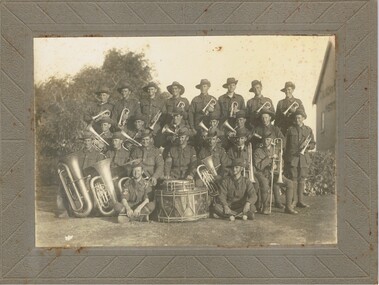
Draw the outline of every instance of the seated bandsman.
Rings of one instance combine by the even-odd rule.
[[[101,131],[100,135],[108,144],[105,148],[107,150],[111,148],[112,144],[113,133],[111,132],[111,128],[113,123],[112,119],[108,117],[103,117],[99,122],[99,123],[101,127]]]
[[[249,134],[244,130],[237,130],[236,133],[235,138],[235,142],[233,146],[229,148],[228,152],[227,153],[231,162],[238,158],[243,160],[243,167],[248,170],[249,164],[249,159],[247,147],[246,145],[248,136]]]
[[[107,87],[100,87],[95,93],[96,98],[96,102],[90,102],[87,109],[85,110],[84,115],[84,121],[89,124],[90,123],[94,123],[93,126],[96,131],[100,131],[100,126],[97,122],[103,118],[108,117],[112,117],[114,112],[114,105],[108,102],[111,92],[111,90]],[[108,114],[102,112],[107,111]],[[99,114],[104,113],[101,115]]]
[[[143,221],[149,221],[149,216],[155,208],[154,196],[151,185],[142,177],[143,169],[142,164],[137,164],[133,166],[132,174],[132,178],[127,180],[122,186],[121,203],[117,202],[114,207],[115,211],[118,215],[118,222],[123,223],[128,222],[132,220]]]
[[[223,141],[223,145],[227,151],[229,148],[233,146],[235,138],[236,133],[236,129],[247,133],[248,135],[247,139],[250,140],[251,136],[251,132],[250,130],[246,128],[246,114],[244,110],[242,110],[237,112],[235,120],[235,126],[229,124],[231,128],[224,127],[225,131],[226,129],[226,135],[227,133],[225,140]],[[235,130],[233,132],[232,128],[233,129]]]
[[[147,123],[146,128],[150,128],[153,127],[155,135],[161,128],[161,123],[163,119],[161,114],[159,117],[159,113],[163,114],[164,106],[166,101],[156,95],[159,89],[157,85],[153,82],[149,82],[144,88],[143,86],[143,91],[147,92],[147,97],[143,98],[140,102],[141,110],[142,115],[146,118]]]
[[[257,197],[253,182],[252,184],[247,177],[243,177],[242,173],[244,167],[244,163],[242,159],[235,159],[232,164],[232,173],[224,178],[220,184],[220,194],[216,198],[214,209],[214,213],[221,217],[227,218],[231,216],[235,216],[242,213],[246,215],[248,219],[253,220],[256,210],[255,205]]]
[[[112,139],[112,143],[113,147],[109,150],[106,152],[106,156],[111,159],[111,163],[112,173],[114,176],[117,175],[121,177],[127,176],[129,172],[126,166],[130,158],[130,152],[124,148],[123,149],[122,144],[125,139],[125,137],[120,133],[122,132],[115,132],[113,135]]]
[[[283,148],[285,148],[285,141],[284,137],[282,133],[278,127],[273,125],[272,122],[275,118],[275,113],[274,113],[270,110],[266,109],[262,109],[262,110],[259,115],[260,115],[260,124],[257,126],[253,132],[252,138],[251,140],[253,145],[253,149],[257,149],[260,145],[264,143],[262,139],[264,133],[269,133],[273,134],[275,138],[279,138],[283,140]]]
[[[164,174],[167,179],[193,179],[196,169],[197,158],[195,150],[193,146],[188,145],[189,131],[186,127],[178,131],[179,141],[179,145],[172,146],[167,153],[165,151],[165,158]]]
[[[274,142],[275,136],[271,133],[265,133],[263,136],[263,146],[258,148],[254,152],[254,156],[255,175],[259,183],[260,201],[259,209],[261,213],[266,215],[270,214],[269,209],[271,180],[272,170],[274,159],[277,161],[274,164],[274,178],[273,193],[275,197],[275,201],[279,201],[279,191],[282,186],[285,188],[286,194],[286,201],[285,212],[291,214],[298,214],[292,207],[293,195],[293,183],[283,175],[282,176],[283,185],[278,184],[279,171],[282,171],[279,169],[278,152],[274,154],[273,140]],[[278,204],[279,202],[275,204],[281,208],[282,208],[282,204]]]
[[[207,157],[212,156],[213,163],[218,175],[216,178],[218,180],[222,178],[226,173],[226,168],[229,164],[230,166],[229,158],[226,153],[224,149],[220,146],[219,141],[219,137],[217,131],[213,132],[209,132],[207,138],[206,137],[207,145],[203,147],[200,151],[198,157],[200,165],[203,159]]]
[[[171,85],[167,86],[167,88],[168,92],[173,96],[167,100],[164,107],[164,112],[166,115],[165,123],[170,123],[172,118],[171,119],[171,114],[180,111],[182,112],[184,123],[187,124],[188,122],[188,114],[190,106],[188,99],[181,96],[184,94],[185,90],[184,86],[182,85],[178,82],[174,81]]]
[[[198,153],[199,155],[200,150],[207,145],[207,139],[206,141],[208,134],[208,130],[201,128],[200,128],[198,132],[194,136],[190,137],[189,142],[190,145],[194,146],[197,155]]]
[[[234,78],[227,78],[227,81],[222,87],[227,89],[228,90],[225,95],[220,96],[218,100],[219,101],[221,117],[220,118],[221,123],[230,118],[235,118],[236,113],[240,110],[244,110],[245,108],[245,103],[244,98],[240,95],[235,93],[235,90],[238,82],[239,81]],[[233,106],[233,111],[232,109]]]
[[[163,178],[164,162],[160,150],[154,146],[154,143],[152,133],[150,130],[145,130],[142,134],[141,143],[143,147],[137,147],[132,150],[131,155],[131,160],[135,160],[137,159],[141,160],[142,165],[145,173],[151,180],[152,187],[153,186],[157,185],[158,179]]]
[[[145,124],[145,118],[142,114],[138,114],[134,117],[134,121],[133,124],[131,128],[127,130],[127,134],[134,140],[138,142],[142,139],[142,134],[146,131]],[[130,142],[126,141],[125,144],[126,147],[130,150],[131,150],[136,146]]]
[[[82,138],[84,146],[82,150],[77,151],[76,153],[78,157],[80,169],[83,171],[83,176],[94,175],[98,175],[92,167],[95,163],[106,158],[106,156],[97,150],[94,146],[93,137],[92,133],[88,132],[84,132]],[[67,218],[70,214],[71,216],[69,203],[67,197],[62,185],[60,184],[58,191],[57,202],[57,216],[60,218]],[[85,180],[88,189],[90,189],[89,184],[89,179]]]
[[[129,122],[131,122],[134,120],[134,116],[141,111],[140,108],[140,103],[137,98],[133,96],[132,92],[132,88],[128,82],[124,81],[119,84],[118,92],[122,95],[122,99],[115,104],[114,111],[112,118],[116,123],[116,127],[120,128],[125,130],[127,127],[131,127]]]
[[[188,126],[185,120],[184,119],[184,112],[179,108],[174,108],[174,109],[169,115],[171,119],[170,123],[167,124],[163,127],[161,135],[159,137],[159,141],[160,139],[159,145],[164,147],[168,150],[171,146],[175,144],[175,142],[178,138],[178,131],[182,128],[188,128]]]
[[[249,123],[251,127],[257,127],[260,123],[260,111],[264,109],[269,109],[272,113],[276,113],[271,99],[262,95],[262,85],[261,81],[257,80],[253,80],[251,84],[251,88],[248,92],[252,92],[256,95],[254,97],[247,101],[247,115]]]
[[[308,151],[314,149],[316,144],[313,133],[311,128],[305,125],[303,121],[306,119],[306,114],[301,110],[297,110],[293,115],[294,125],[289,128],[286,135],[287,146],[285,152],[285,167],[287,168],[286,172],[292,181],[294,186],[294,202],[296,206],[302,208],[309,207],[309,205],[305,204],[303,200],[303,195],[305,188],[305,180],[308,175],[309,167],[311,163],[311,159]]]
[[[286,82],[284,88],[279,91],[284,92],[286,97],[278,102],[276,112],[276,116],[275,125],[279,127],[284,136],[286,135],[287,129],[293,125],[293,120],[292,116],[297,110],[301,111],[305,114],[305,110],[301,100],[294,97],[293,93],[296,85],[292,82]]]

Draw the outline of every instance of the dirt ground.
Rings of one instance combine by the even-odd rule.
[[[123,246],[167,246],[252,247],[266,245],[301,245],[334,244],[337,240],[336,199],[335,195],[311,197],[306,197],[305,202],[310,204],[311,208],[303,209],[298,209],[299,215],[289,215],[280,210],[273,208],[273,213],[269,216],[257,214],[254,221],[245,221],[239,220],[233,221],[207,218],[193,222],[176,223],[142,222],[132,222],[124,224],[118,224],[115,217],[104,218],[100,217],[59,219],[55,217],[56,187],[40,187],[37,192],[36,231],[36,247],[68,247]]]

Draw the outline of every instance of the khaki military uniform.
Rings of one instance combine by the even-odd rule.
[[[215,115],[220,116],[220,107],[215,97],[208,94],[207,95],[201,94],[192,99],[189,114],[189,121],[190,127],[194,130],[198,130],[199,128],[199,123],[201,122],[205,115],[202,110],[208,104],[211,99],[214,99],[216,103],[215,106],[214,111]]]
[[[247,101],[247,119],[250,125],[254,127],[257,127],[260,123],[261,122],[260,117],[260,113],[257,113],[257,110],[264,104],[268,102],[271,104],[271,107],[268,109],[274,113],[275,113],[275,110],[271,99],[267,97],[261,96],[260,97],[256,96]]]
[[[296,101],[299,105],[300,106],[296,109],[303,111],[305,115],[305,110],[301,100],[293,97],[291,99],[287,98],[280,100],[277,105],[275,120],[275,126],[278,126],[283,134],[284,135],[286,135],[287,130],[291,125],[292,127],[294,119],[292,115],[291,110],[285,115],[282,113],[284,112]]]

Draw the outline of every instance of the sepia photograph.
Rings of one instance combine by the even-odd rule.
[[[336,145],[337,127],[336,98],[336,53],[334,36],[240,36],[109,37],[63,37],[34,38],[35,144],[36,193],[35,208],[35,239],[37,247],[225,247],[240,248],[253,247],[335,245],[337,241]]]

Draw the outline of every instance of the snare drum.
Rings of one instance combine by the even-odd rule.
[[[208,191],[204,188],[195,188],[193,181],[181,180],[169,180],[162,183],[162,189],[156,190],[155,197],[157,206],[158,220],[160,222],[181,222],[194,221],[208,217]]]

